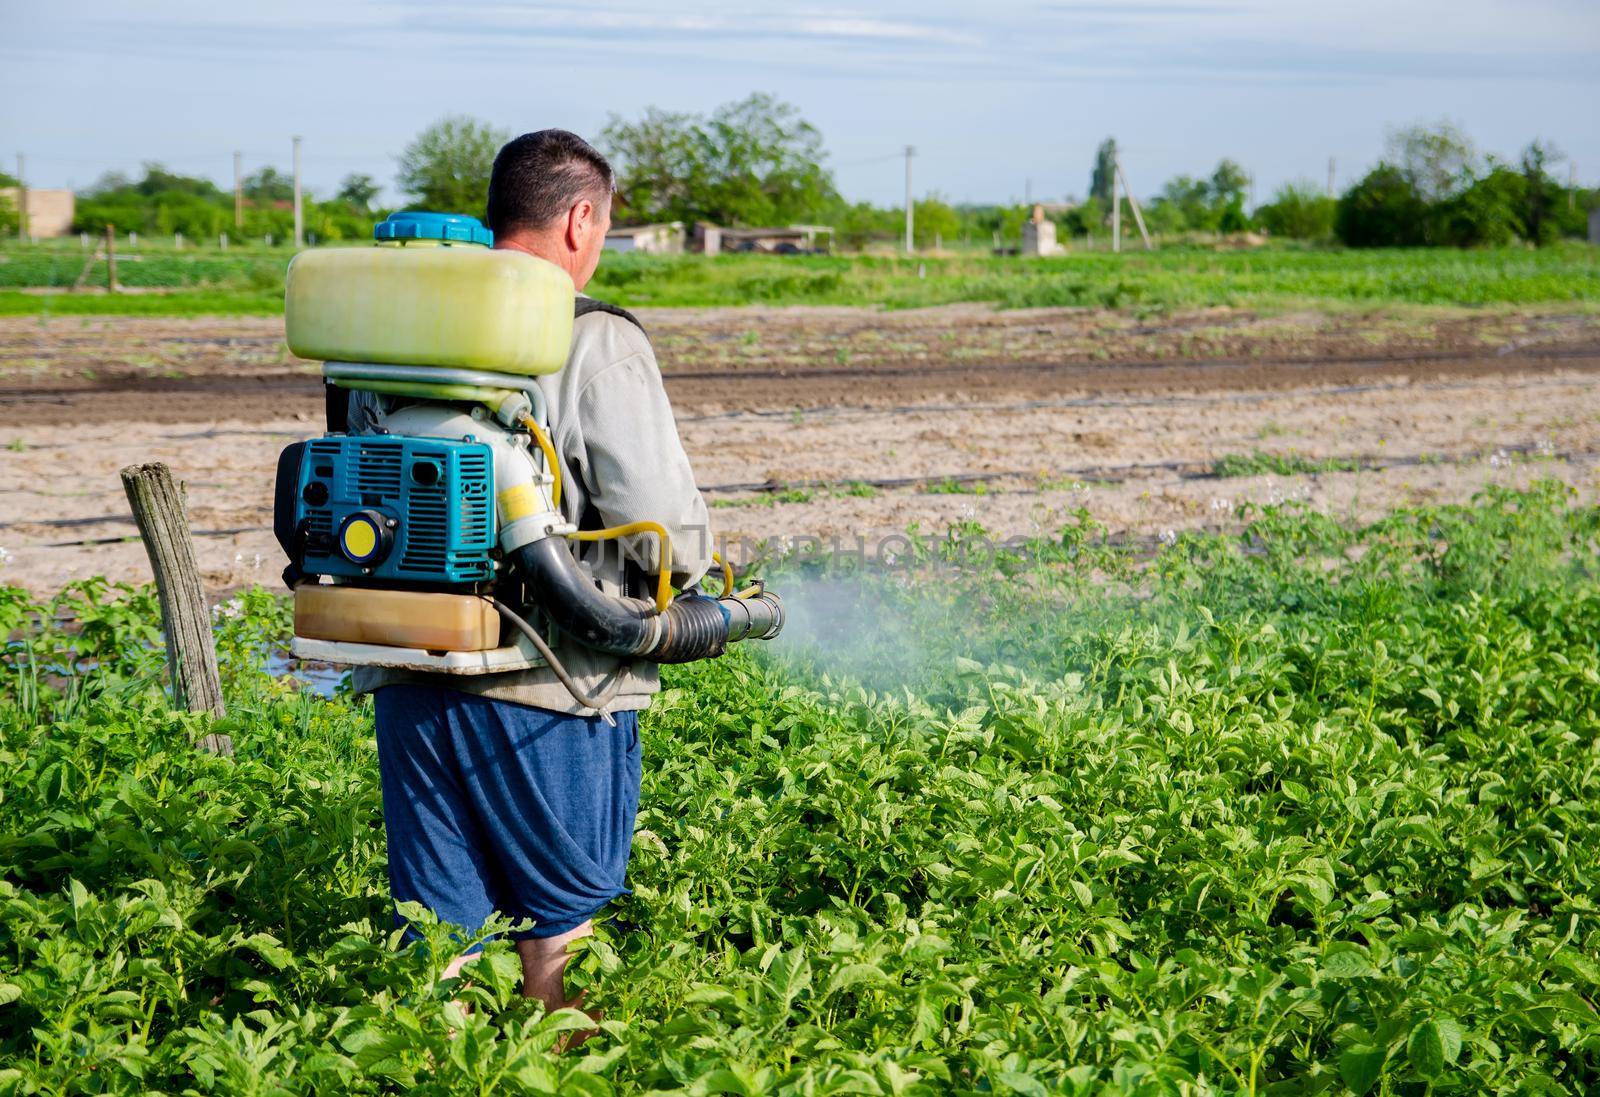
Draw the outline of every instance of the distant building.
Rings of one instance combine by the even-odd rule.
[[[69,234],[75,214],[75,198],[72,190],[27,188],[27,206],[22,223],[31,236],[36,238],[59,237]],[[14,207],[19,203],[19,188],[0,188],[0,195],[8,199]]]
[[[1032,209],[1030,217],[1023,225],[1021,254],[1025,256],[1047,256],[1063,254],[1065,250],[1057,241],[1055,223],[1047,217],[1043,204],[1035,204]]]
[[[691,241],[691,249],[705,255],[715,255],[725,252],[750,252],[780,254],[807,254],[831,251],[834,229],[829,225],[795,225],[784,227],[752,228],[728,228],[702,222],[696,225]]]
[[[720,255],[722,228],[704,221],[695,223],[690,240],[690,250],[696,253],[712,256]]]
[[[606,234],[605,249],[622,252],[638,252],[662,254],[676,254],[684,251],[684,226],[682,222],[673,222],[613,228]]]
[[[1590,210],[1588,217],[1588,238],[1590,243],[1600,245],[1600,206]]]

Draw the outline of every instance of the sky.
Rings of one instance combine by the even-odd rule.
[[[1330,156],[1342,188],[1377,161],[1388,127],[1451,119],[1485,151],[1512,158],[1534,136],[1555,142],[1590,186],[1600,179],[1600,0],[1086,0],[826,4],[457,2],[433,0],[140,0],[0,0],[0,167],[15,172],[14,153],[25,153],[29,185],[86,187],[106,170],[135,171],[144,160],[230,184],[234,149],[243,152],[247,172],[266,164],[288,169],[292,135],[302,135],[305,185],[327,196],[349,172],[372,174],[394,199],[395,156],[422,127],[446,114],[468,114],[514,133],[556,125],[593,137],[613,114],[632,119],[649,106],[700,113],[759,89],[792,103],[822,132],[841,193],[851,199],[898,205],[904,190],[904,146],[914,145],[913,190],[962,203],[1083,196],[1098,141],[1114,134],[1133,190],[1148,195],[1174,174],[1207,175],[1222,156],[1238,160],[1254,177],[1257,202],[1289,179],[1325,182]]]

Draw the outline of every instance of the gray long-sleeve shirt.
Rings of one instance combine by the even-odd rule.
[[[672,543],[672,571],[680,587],[696,583],[711,565],[712,539],[708,514],[680,440],[652,348],[643,332],[625,319],[605,312],[590,312],[576,319],[571,352],[563,370],[537,379],[548,403],[553,444],[563,464],[562,512],[571,522],[588,527],[621,525],[640,520],[656,520],[668,530]],[[400,682],[420,682],[566,713],[584,713],[548,668],[494,675],[434,675],[380,668],[357,668],[353,684],[361,692]],[[643,709],[660,686],[656,664],[625,661],[569,641],[558,644],[557,655],[584,691],[595,695],[619,679],[611,711]],[[606,543],[587,545],[579,560],[606,592],[622,593],[626,570],[622,552]],[[656,538],[645,535],[629,539],[623,551],[650,575],[656,573]],[[363,408],[352,402],[352,426],[358,430]]]

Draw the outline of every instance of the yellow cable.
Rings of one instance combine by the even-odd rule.
[[[551,499],[553,509],[559,510],[562,490],[561,467],[554,448],[546,433],[531,415],[523,414],[520,419],[521,424],[526,428],[544,455],[547,467],[553,479]]]
[[[735,579],[733,569],[722,557],[719,553],[714,551],[711,558],[721,569],[723,580],[723,590],[720,597],[728,597],[732,595],[735,585]]]
[[[659,542],[659,566],[654,600],[657,612],[664,612],[671,603],[670,573],[672,556],[670,535],[662,525],[654,521],[642,520],[623,525],[599,530],[583,530],[567,534],[570,538],[581,541],[603,541],[640,533],[654,533]]]

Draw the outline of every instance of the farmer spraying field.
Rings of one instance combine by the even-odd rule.
[[[490,182],[487,227],[466,216],[400,213],[377,227],[378,248],[303,253],[288,276],[286,328],[295,353],[327,362],[329,434],[285,449],[279,464],[274,528],[291,561],[297,655],[356,666],[355,688],[374,693],[391,892],[472,931],[497,912],[534,925],[517,936],[526,994],[560,1008],[568,946],[610,900],[623,893],[642,774],[637,719],[658,688],[657,664],[717,657],[731,641],[775,636],[784,621],[780,602],[758,585],[738,592],[724,567],[720,596],[701,595],[696,586],[714,565],[707,514],[677,432],[648,337],[631,314],[580,294],[596,269],[610,219],[612,169],[598,152],[572,133],[551,129],[515,138],[498,153]]]

